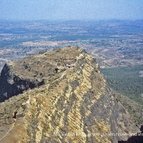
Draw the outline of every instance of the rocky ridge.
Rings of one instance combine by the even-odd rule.
[[[139,130],[135,125],[130,115],[121,103],[117,100],[115,95],[106,83],[105,79],[100,72],[98,65],[93,57],[81,49],[74,47],[68,47],[64,48],[26,58],[22,60],[6,64],[1,73],[0,82],[5,82],[0,87],[2,90],[0,96],[1,101],[6,101],[1,103],[0,104],[0,143],[74,143],[117,143],[122,140],[127,140],[130,134],[135,133]],[[16,92],[16,96],[14,96]]]

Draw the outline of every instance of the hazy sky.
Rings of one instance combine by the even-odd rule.
[[[95,20],[104,19],[143,19],[143,0],[0,0],[0,19],[4,19],[25,20],[41,20],[39,19],[56,20],[61,19],[61,20],[65,19],[66,20],[86,20],[91,19]]]

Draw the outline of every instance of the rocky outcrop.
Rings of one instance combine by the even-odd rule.
[[[33,80],[29,78],[25,79],[26,78],[22,78],[14,73],[11,69],[10,65],[5,64],[1,73],[0,80],[0,102],[2,102],[11,97],[19,94],[28,89],[32,89],[36,87],[40,86],[44,84],[44,80],[40,79],[42,80],[36,80],[38,79]]]
[[[130,134],[136,133],[138,129],[132,120],[130,115],[121,103],[116,98],[116,96],[108,86],[104,78],[100,72],[98,65],[93,57],[78,48],[72,47],[68,47],[66,48],[60,49],[47,53],[42,54],[27,58],[19,62],[12,63],[11,68],[16,75],[20,75],[17,77],[28,79],[40,79],[44,80],[44,84],[34,89],[26,91],[22,94],[15,96],[0,104],[0,142],[5,143],[46,143],[117,143],[121,141],[127,140]],[[23,64],[29,66],[23,71]],[[6,72],[3,71],[2,75]]]

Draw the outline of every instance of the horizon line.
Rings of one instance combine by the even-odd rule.
[[[41,21],[47,21],[51,22],[62,21],[66,21],[64,22],[69,21],[86,21],[84,22],[92,21],[96,21],[94,22],[99,21],[143,21],[143,19],[116,19],[112,18],[114,19],[0,19],[0,21],[4,21],[15,22],[17,21],[18,22],[22,21],[20,22],[24,21],[22,22],[26,21],[24,22],[31,22],[34,21],[32,22]]]

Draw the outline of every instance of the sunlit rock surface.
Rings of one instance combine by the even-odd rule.
[[[108,86],[104,78],[100,72],[99,67],[94,58],[81,49],[74,47],[67,47],[64,48],[26,58],[22,60],[6,64],[2,71],[0,82],[5,84],[0,85],[1,91],[0,99],[5,102],[0,102],[0,143],[118,143],[119,140],[127,140],[129,134],[137,132],[137,129],[132,120],[129,114],[120,102],[116,98],[112,91]]]

